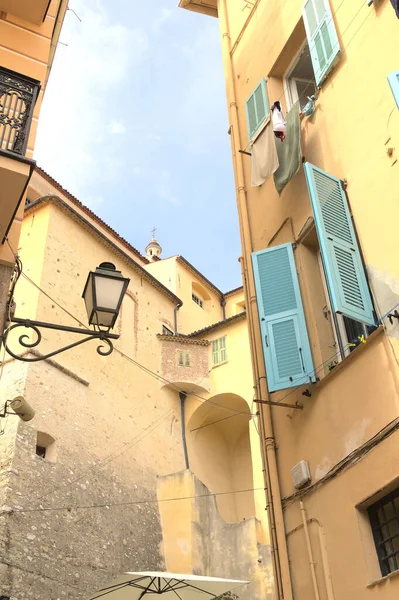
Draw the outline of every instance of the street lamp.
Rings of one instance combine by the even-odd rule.
[[[94,272],[90,272],[82,295],[85,302],[89,324],[93,326],[93,330],[81,328],[77,328],[50,323],[12,317],[10,321],[12,325],[6,327],[4,337],[6,350],[13,358],[26,362],[36,362],[46,359],[91,340],[96,339],[106,343],[108,348],[101,344],[97,348],[97,352],[104,357],[112,353],[113,349],[112,339],[118,339],[119,335],[110,333],[116,322],[124,296],[130,280],[122,276],[121,272],[116,270],[115,265],[106,262],[99,265]],[[26,348],[31,349],[37,347],[42,339],[41,329],[50,329],[72,333],[85,336],[84,338],[45,355],[30,357],[15,354],[8,346],[8,334],[13,330],[21,327],[32,329],[36,335],[36,339],[31,342],[26,332],[19,337],[19,344]]]
[[[124,278],[119,270],[118,272],[113,264],[108,262],[104,262],[99,265],[94,272],[90,272],[82,295],[84,299],[88,316],[89,324],[95,328],[106,327],[107,331],[113,327],[116,321],[124,295],[129,283],[129,279]]]

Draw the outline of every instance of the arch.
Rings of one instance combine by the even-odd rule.
[[[192,281],[192,292],[200,297],[203,301],[209,300],[212,298],[211,297],[207,289],[196,281]]]
[[[197,477],[214,493],[223,493],[216,498],[219,511],[225,521],[231,523],[237,522],[255,516],[255,505],[253,492],[225,493],[240,490],[252,490],[254,486],[249,431],[249,422],[251,417],[248,405],[242,397],[232,393],[226,393],[213,396],[196,408],[187,422],[186,431],[190,468]]]

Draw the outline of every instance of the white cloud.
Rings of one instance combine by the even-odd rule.
[[[158,34],[161,30],[163,26],[172,16],[175,11],[172,10],[165,7],[161,7],[158,11],[158,15],[155,19],[152,26],[153,33]]]
[[[116,120],[112,120],[109,124],[107,128],[108,132],[114,134],[125,134],[127,130],[125,125],[121,122]]]
[[[118,104],[118,90],[127,78],[131,79],[133,69],[138,68],[145,58],[148,48],[148,40],[144,31],[138,28],[132,29],[120,24],[112,23],[100,0],[74,0],[74,9],[82,20],[78,21],[72,12],[68,11],[61,37],[68,47],[59,46],[57,52],[41,112],[35,157],[40,165],[85,202],[85,191],[89,189],[95,177],[97,184],[117,178],[124,165],[123,160],[117,158],[117,142],[113,134],[123,134],[126,130],[124,124],[116,119],[113,114]]]

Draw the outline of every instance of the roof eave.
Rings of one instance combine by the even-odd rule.
[[[214,17],[218,18],[217,0],[180,0],[179,7],[184,9]]]

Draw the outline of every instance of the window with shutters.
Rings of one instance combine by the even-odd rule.
[[[388,80],[398,108],[399,110],[399,70],[392,73],[388,76]]]
[[[223,364],[227,362],[226,336],[224,336],[212,341],[212,365],[215,366]]]
[[[178,351],[178,366],[186,367],[190,367],[191,365],[190,353],[181,351]]]
[[[266,80],[263,78],[249,97],[245,103],[246,109],[246,114],[248,138],[250,141],[253,137],[264,123],[269,115],[270,109],[267,95]]]
[[[306,0],[302,12],[310,53],[316,84],[318,87],[338,60],[340,52],[340,47],[329,0]]]
[[[310,96],[314,95],[316,91],[316,83],[310,53],[309,44],[305,42],[289,67],[284,78],[284,87],[286,94],[287,105],[289,109],[299,100],[300,110],[302,110],[308,102]]]
[[[373,535],[375,545],[382,576],[386,576],[395,571],[399,571],[399,488],[397,488],[370,506],[367,511]]]

